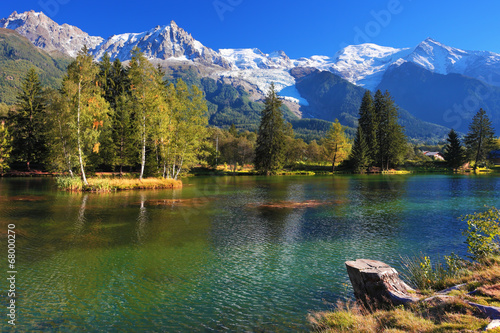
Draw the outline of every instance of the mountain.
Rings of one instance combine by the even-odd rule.
[[[0,20],[0,27],[15,30],[21,35],[26,37],[36,46],[47,51],[59,51],[72,57],[76,57],[79,50],[85,45],[91,50],[103,42],[103,38],[95,36],[90,36],[78,28],[67,24],[60,25],[55,22],[44,14],[31,11],[22,13],[13,12],[9,17]]]
[[[400,106],[423,120],[434,123],[463,132],[467,132],[470,121],[480,107],[486,110],[495,129],[500,130],[500,87],[488,84],[481,80],[456,73],[442,74],[437,73],[411,62],[405,62],[398,65],[393,65],[387,70],[381,82],[377,88],[383,91],[388,90]]]
[[[228,69],[232,66],[220,53],[206,47],[181,28],[172,20],[169,26],[158,26],[148,31],[140,33],[129,33],[117,35],[110,37],[92,51],[96,59],[99,59],[107,52],[112,59],[118,58],[122,61],[130,60],[132,48],[138,47],[149,59],[168,60],[190,60],[208,66],[216,65]]]
[[[224,96],[229,90],[231,98],[222,102],[219,97],[209,102],[218,110],[212,115],[212,122],[227,124],[233,116],[245,128],[252,127],[259,108],[252,103],[261,103],[271,83],[274,83],[288,110],[297,117],[331,120],[338,118],[352,127],[356,122],[359,97],[364,90],[389,89],[397,104],[412,114],[406,115],[407,133],[420,133],[422,137],[433,136],[442,132],[442,128],[424,122],[433,122],[445,126],[454,126],[463,131],[470,119],[471,114],[481,107],[487,108],[492,116],[500,98],[499,91],[495,88],[500,86],[500,54],[483,51],[467,51],[447,46],[430,38],[411,48],[398,48],[367,44],[347,46],[332,56],[314,56],[307,58],[292,59],[283,51],[265,53],[256,48],[214,50],[207,47],[173,22],[141,33],[126,33],[105,38],[89,35],[77,28],[66,24],[59,25],[43,14],[31,11],[19,14],[15,12],[5,19],[0,20],[0,27],[14,29],[41,49],[52,52],[56,51],[74,57],[83,45],[87,45],[97,60],[107,52],[111,57],[126,61],[130,59],[130,51],[135,47],[139,47],[151,61],[164,67],[168,73],[191,78],[202,86],[201,78],[210,78],[214,83],[202,85],[207,96]],[[459,126],[445,118],[449,116],[455,119],[457,115],[445,113],[469,102],[466,98],[473,99],[472,107],[459,113],[463,123]],[[215,84],[220,94],[210,95]],[[315,70],[304,75],[304,67]],[[243,114],[249,118],[248,125],[243,120]],[[482,89],[486,89],[487,94],[480,95]]]
[[[59,89],[61,80],[66,72],[67,65],[72,61],[72,58],[62,55],[53,54],[51,55],[33,45],[29,40],[13,30],[0,28],[0,102],[8,104],[12,104],[16,102],[16,98],[22,83],[23,79],[30,68],[34,67],[39,75],[41,82],[46,86]]]
[[[291,73],[297,78],[297,88],[301,95],[310,102],[306,109],[310,116],[333,121],[336,117],[343,124],[352,127],[356,127],[359,109],[362,98],[366,90],[362,87],[356,86],[339,76],[327,71],[321,71],[309,68],[294,68]],[[406,135],[411,138],[418,138],[430,142],[435,142],[444,138],[449,131],[448,127],[441,126],[418,119],[405,109],[399,109],[399,121],[401,125],[405,127]]]

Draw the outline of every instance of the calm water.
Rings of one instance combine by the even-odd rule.
[[[16,223],[17,245],[18,331],[90,331],[111,332],[144,331],[167,332],[228,331],[279,332],[308,330],[308,312],[330,309],[335,301],[352,294],[344,264],[345,260],[360,258],[378,259],[399,267],[399,254],[448,254],[453,251],[464,256],[466,250],[461,232],[465,224],[457,219],[460,215],[483,209],[484,205],[499,205],[500,176],[465,176],[420,175],[402,176],[274,177],[270,178],[250,177],[190,178],[182,190],[127,192],[108,194],[72,194],[55,191],[53,179],[0,179],[0,200],[1,256],[6,257],[6,232],[8,223]],[[264,203],[316,200],[321,206],[298,209],[261,207]],[[8,299],[3,291],[1,309],[7,306]],[[2,259],[0,269],[6,277],[6,260]],[[3,310],[1,327],[7,328],[7,319]],[[3,277],[2,290],[7,286]]]

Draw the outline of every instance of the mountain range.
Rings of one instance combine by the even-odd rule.
[[[316,56],[294,59],[289,58],[283,50],[266,54],[255,48],[214,50],[204,45],[172,21],[167,26],[157,26],[148,31],[140,33],[128,33],[107,37],[91,36],[76,27],[66,24],[59,25],[44,14],[32,11],[23,13],[13,13],[8,17],[0,20],[0,28],[15,30],[38,47],[51,53],[58,52],[74,58],[83,45],[87,46],[98,61],[105,53],[124,62],[130,59],[130,51],[137,46],[153,61],[179,76],[186,73],[234,87],[238,91],[243,91],[249,102],[261,102],[271,82],[274,82],[288,109],[298,118],[315,118],[331,121],[337,118],[345,125],[355,126],[360,101],[365,88],[373,91],[380,89],[389,91],[401,109],[402,119],[408,131],[418,136],[429,137],[443,137],[450,127],[465,133],[472,116],[481,106],[487,111],[496,129],[500,129],[500,54],[484,51],[467,51],[451,47],[429,38],[411,48],[392,48],[369,43],[345,47],[332,56]],[[223,102],[217,108],[214,113],[223,111]]]

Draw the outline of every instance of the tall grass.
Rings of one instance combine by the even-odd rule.
[[[146,178],[142,180],[131,178],[88,178],[88,186],[83,185],[81,179],[74,177],[57,177],[56,181],[58,188],[68,191],[75,191],[80,192],[84,191],[95,192],[107,192],[123,190],[146,189],[169,189],[182,187],[182,182],[178,180],[153,178]]]

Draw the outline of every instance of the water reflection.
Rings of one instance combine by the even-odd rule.
[[[137,233],[137,243],[140,244],[143,242],[143,238],[145,234],[145,230],[148,219],[147,211],[145,205],[146,199],[147,201],[145,194],[141,193],[140,197],[140,201],[139,214],[137,220],[136,235]]]
[[[75,235],[80,235],[82,232],[85,226],[85,214],[87,203],[89,196],[89,194],[84,194],[82,198],[82,200],[76,221],[75,226]]]
[[[344,260],[365,257],[394,263],[400,255],[420,251],[427,254],[448,253],[464,248],[458,216],[499,202],[499,177],[429,176],[372,176],[297,177],[244,177],[190,178],[181,191],[142,191],[97,195],[53,192],[51,180],[23,185],[21,181],[0,180],[0,207],[8,212],[6,221],[14,221],[27,236],[20,239],[19,253],[23,271],[23,305],[24,331],[50,329],[62,331],[89,330],[128,331],[133,326],[146,331],[200,331],[207,329],[237,331],[308,331],[306,315],[311,310],[324,310],[338,298],[353,294],[341,284],[347,282]],[[310,202],[328,203],[309,207],[305,205],[264,205],[270,204]],[[30,200],[2,200],[13,196]]]

